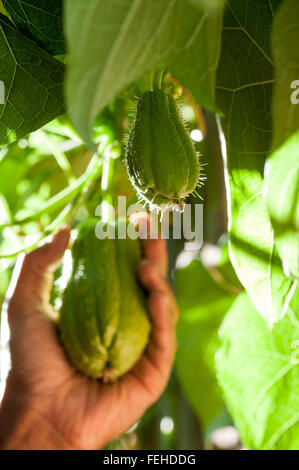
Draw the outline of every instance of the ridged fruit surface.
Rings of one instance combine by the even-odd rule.
[[[65,291],[59,319],[59,327],[63,344],[70,360],[76,368],[88,376],[94,378],[101,378],[106,382],[114,381],[133,367],[142,354],[147,344],[150,331],[150,322],[147,314],[145,294],[137,279],[137,269],[141,256],[140,240],[122,239],[110,239],[100,240],[96,238],[95,231],[97,220],[90,219],[82,224],[72,250],[73,264],[72,273]]]
[[[164,208],[175,206],[182,208],[184,199],[194,191],[199,182],[200,172],[199,158],[188,132],[182,120],[176,103],[173,97],[159,89],[142,94],[139,99],[127,146],[126,157],[127,170],[131,181],[140,197],[152,206]]]

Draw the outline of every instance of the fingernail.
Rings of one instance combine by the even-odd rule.
[[[64,223],[60,226],[59,231],[69,230],[70,228],[68,224],[66,223]]]
[[[147,266],[151,264],[151,263],[148,259],[144,258],[144,260],[143,258],[139,264],[140,267]]]

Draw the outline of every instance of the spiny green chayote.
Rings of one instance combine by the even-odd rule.
[[[136,111],[128,141],[126,153],[126,164],[129,177],[139,196],[153,207],[164,208],[172,207],[183,208],[185,198],[196,189],[200,176],[200,167],[199,158],[188,132],[181,117],[176,103],[173,97],[159,89],[146,92],[138,99]]]
[[[88,376],[94,378],[101,378],[107,382],[114,381],[129,370],[140,357],[147,344],[150,331],[150,323],[146,309],[146,301],[145,294],[137,279],[137,269],[141,256],[140,240],[122,239],[110,239],[100,240],[96,238],[95,231],[97,220],[90,219],[82,224],[72,250],[73,265],[72,273],[65,291],[58,325],[60,330],[62,343],[70,360],[76,368]]]

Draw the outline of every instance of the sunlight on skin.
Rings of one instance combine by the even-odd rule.
[[[49,310],[53,310],[48,302],[53,280],[53,275],[67,247],[69,239],[69,229],[63,228],[50,241],[24,257],[21,272],[17,269],[13,274],[12,282],[8,292],[6,306],[9,298],[8,319],[12,335],[10,344],[11,350],[12,367],[9,374],[1,411],[0,441],[3,448],[48,449],[74,448],[79,449],[98,449],[128,430],[159,397],[167,385],[172,368],[176,347],[175,326],[178,319],[178,309],[171,289],[166,280],[168,263],[165,240],[142,240],[144,258],[139,267],[139,279],[148,293],[148,309],[152,322],[152,333],[147,349],[132,370],[112,385],[106,385],[98,381],[92,381],[75,371],[66,359],[65,355],[57,339],[57,334],[49,317]],[[16,403],[20,406],[17,410]]]

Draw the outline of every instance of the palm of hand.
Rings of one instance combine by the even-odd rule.
[[[67,360],[52,322],[47,314],[51,308],[48,301],[54,270],[66,247],[70,231],[64,229],[55,236],[52,242],[26,256],[8,311],[11,330],[11,350],[12,366],[7,388],[23,398],[23,403],[43,418],[63,439],[72,448],[97,449],[127,430],[161,394],[168,380],[176,347],[175,334],[175,323],[177,316],[177,309],[170,288],[164,279],[167,267],[166,249],[162,240],[144,241],[144,251],[146,260],[140,267],[140,278],[149,293],[148,306],[153,325],[151,340],[145,353],[130,373],[114,384],[107,385],[90,380],[74,370]]]

